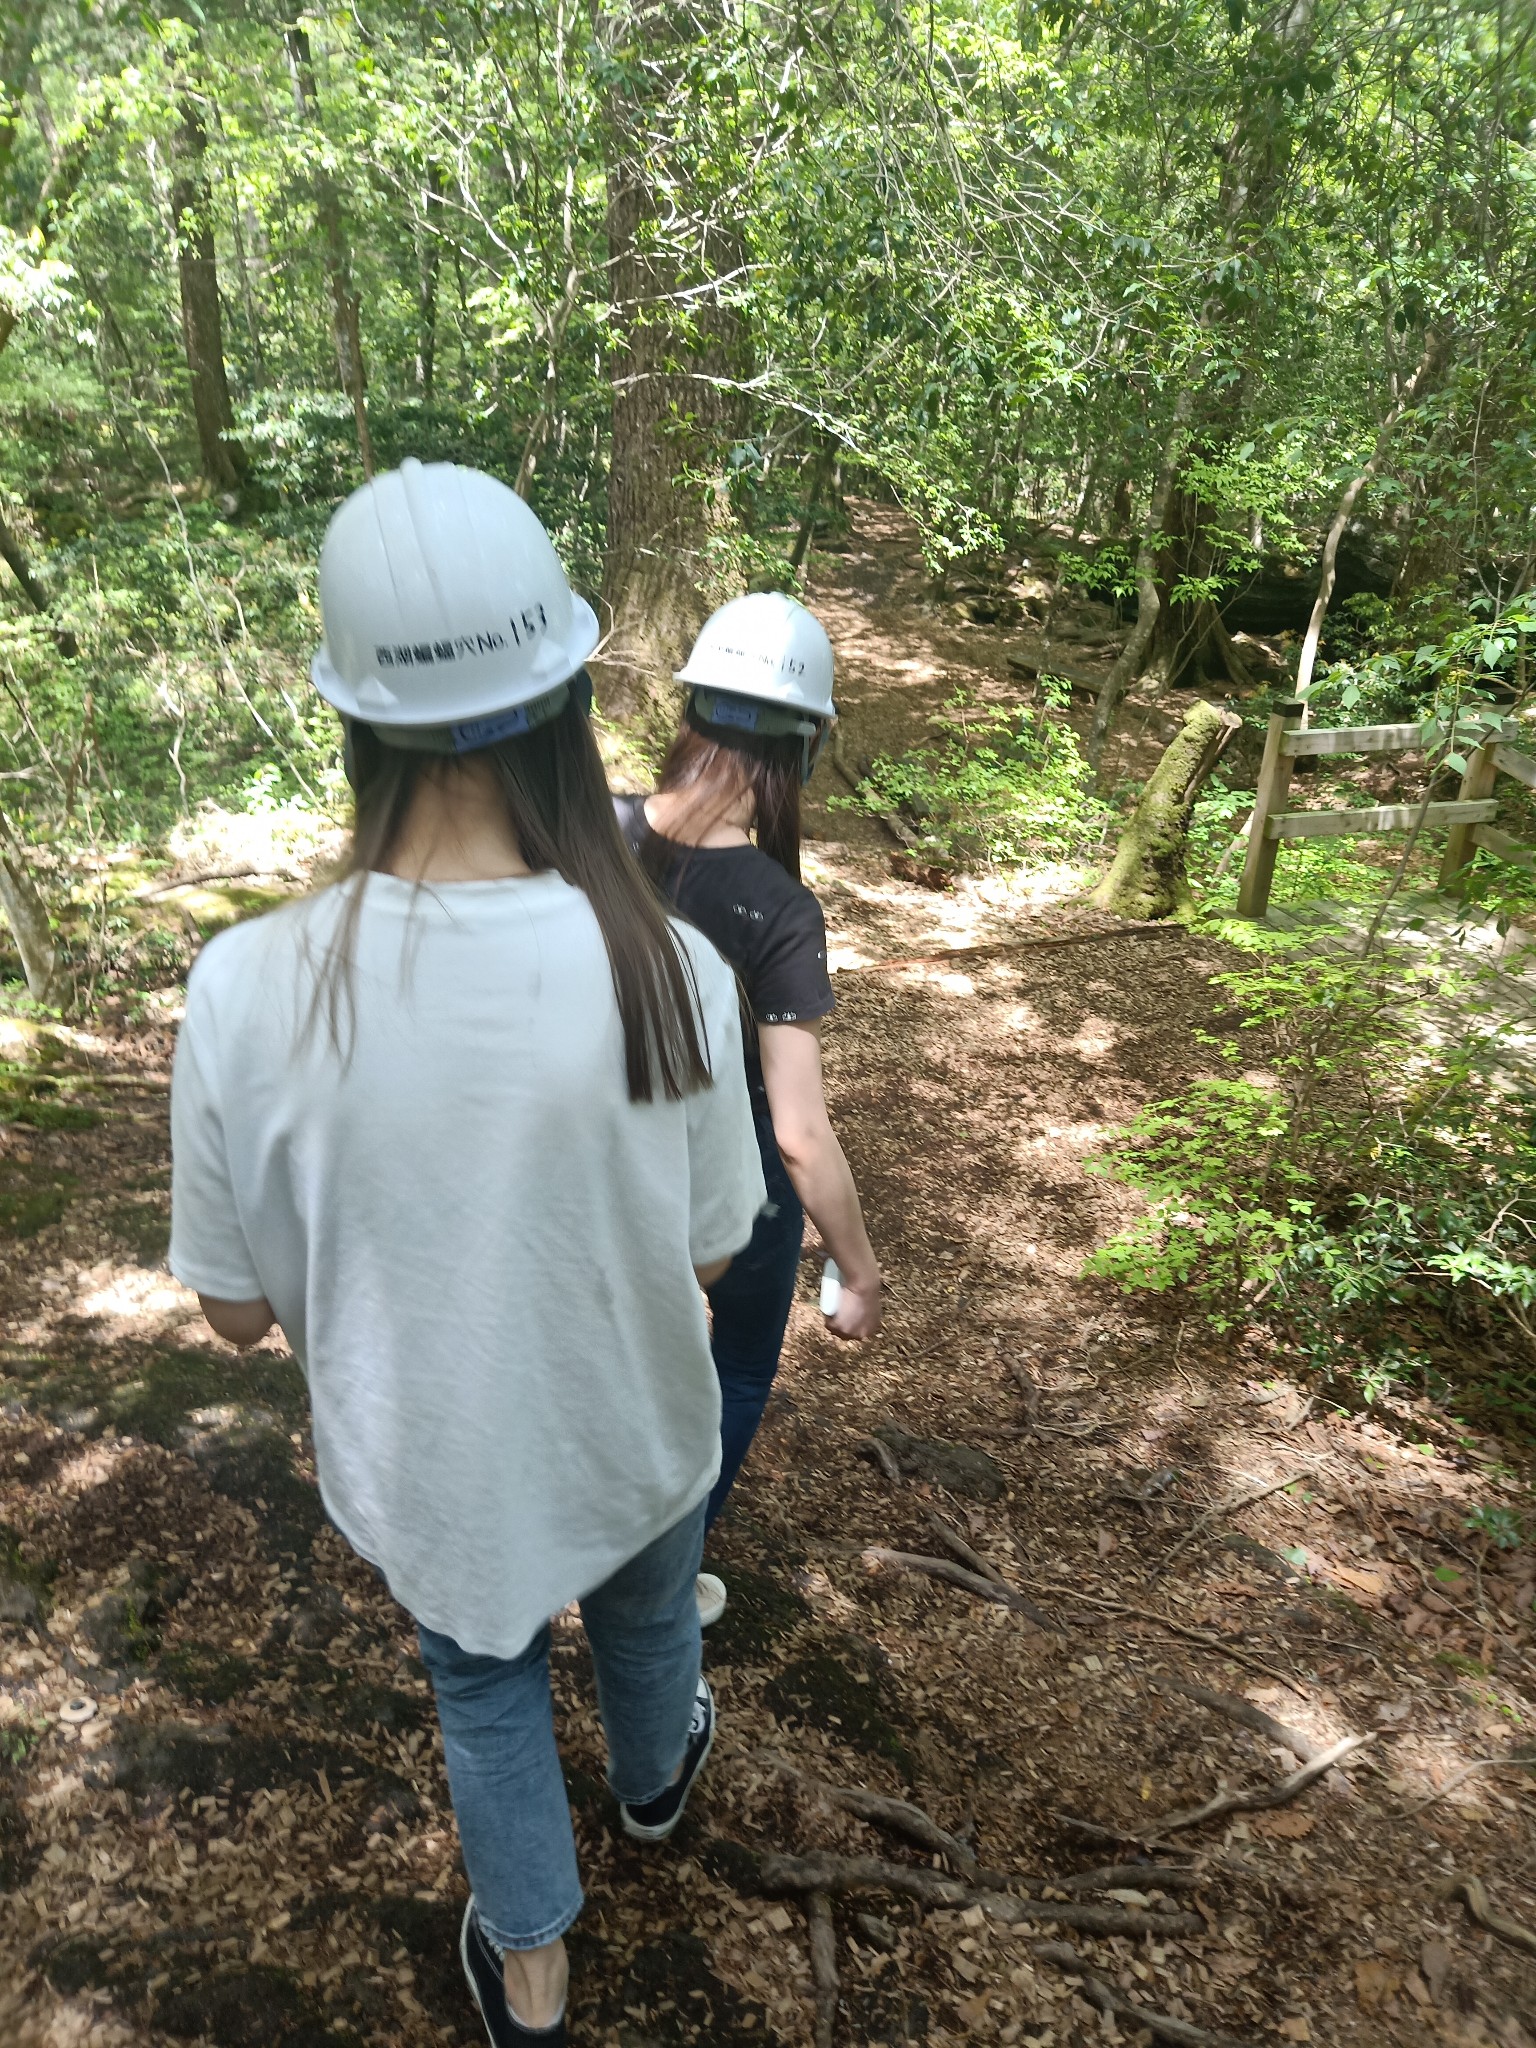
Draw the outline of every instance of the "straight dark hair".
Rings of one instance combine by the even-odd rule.
[[[469,757],[492,768],[523,861],[535,872],[554,871],[588,898],[604,939],[623,1033],[628,1094],[634,1102],[680,1098],[711,1083],[693,968],[658,890],[632,859],[618,825],[597,747],[586,716],[573,696],[557,716],[525,735],[508,738]],[[366,724],[351,727],[355,809],[352,843],[337,880],[349,899],[323,963],[316,993],[334,1044],[341,1045],[352,1010],[351,972],[356,931],[369,874],[386,870],[423,777],[458,773],[456,757],[400,750],[381,741]]]
[[[726,813],[744,790],[751,793],[756,843],[796,881],[800,882],[802,739],[796,735],[763,736],[747,732],[727,734],[686,720],[675,737],[664,760],[657,786],[658,793],[695,792],[707,826]],[[644,841],[643,863],[659,884],[663,871],[676,857],[653,833]]]

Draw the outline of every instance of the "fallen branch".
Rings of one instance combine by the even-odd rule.
[[[980,1598],[1022,1614],[1037,1626],[1055,1633],[1063,1633],[1062,1627],[1025,1596],[1011,1587],[945,1560],[873,1546],[861,1550],[860,1555],[869,1571],[887,1567],[939,1579],[969,1592]]]
[[[1211,1691],[1177,1679],[1163,1678],[1152,1681],[1156,1689],[1178,1693],[1215,1712],[1222,1714],[1289,1751],[1305,1763],[1311,1763],[1319,1754],[1319,1746],[1301,1732],[1275,1719],[1248,1701],[1231,1695]]]
[[[172,880],[165,880],[142,888],[135,893],[140,900],[150,900],[183,889],[195,889],[210,883],[244,879],[257,875],[261,870],[248,863],[234,867],[182,876]]]
[[[1174,1559],[1193,1543],[1213,1524],[1284,1489],[1302,1478],[1315,1475],[1316,1467],[1309,1465],[1280,1479],[1232,1496],[1203,1513],[1179,1541],[1174,1544],[1157,1568],[1159,1573],[1166,1572]]]
[[[1376,1739],[1375,1733],[1347,1736],[1284,1779],[1270,1786],[1250,1790],[1216,1794],[1200,1806],[1157,1817],[1149,1826],[1160,1833],[1182,1830],[1231,1813],[1266,1810],[1288,1804],[1340,1762]]]
[[[1102,1597],[1084,1593],[1075,1588],[1046,1583],[1035,1585],[1034,1590],[1045,1595],[1073,1601],[1099,1610],[1145,1621],[1226,1657],[1246,1668],[1278,1681],[1302,1697],[1307,1697],[1306,1689],[1293,1677],[1203,1631],[1181,1623],[1166,1615]]]
[[[1001,1572],[968,1544],[965,1540],[942,1516],[930,1510],[927,1519],[940,1539],[962,1563],[982,1577],[1012,1593],[1016,1590]]]
[[[1083,1996],[1100,2010],[1145,2029],[1156,2038],[1182,2044],[1182,2048],[1250,2048],[1250,2044],[1230,2035],[1214,2032],[1138,2004],[1095,1973],[1069,1944],[1053,1942],[1030,1943],[1030,1953],[1035,1959],[1066,1970],[1082,1979]]]
[[[1529,1775],[1536,1766],[1536,1759],[1523,1759],[1500,1757],[1474,1760],[1453,1773],[1448,1780],[1428,1797],[1411,1806],[1404,1808],[1400,1817],[1405,1819],[1414,1817],[1448,1795],[1467,1779],[1480,1770],[1519,1769]]]
[[[1473,1874],[1457,1875],[1445,1888],[1443,1896],[1449,1900],[1463,1899],[1474,1922],[1497,1938],[1536,1956],[1536,1932],[1498,1911],[1492,1906],[1482,1881]]]
[[[1182,1936],[1203,1932],[1206,1924],[1200,1915],[1186,1912],[1145,1910],[1046,1900],[974,1887],[930,1870],[863,1857],[849,1857],[818,1851],[801,1857],[771,1852],[762,1856],[758,1877],[764,1891],[803,1894],[819,1891],[832,1896],[850,1896],[885,1890],[910,1897],[924,1905],[955,1910],[979,1906],[990,1919],[1007,1926],[1056,1924],[1095,1934]]]
[[[874,1824],[892,1828],[921,1847],[947,1856],[968,1879],[1001,1888],[1011,1881],[1001,1872],[981,1872],[976,1857],[966,1843],[933,1820],[923,1809],[907,1801],[857,1788],[836,1786],[811,1776],[772,1752],[759,1752],[757,1759],[802,1785],[831,1805]]]
[[[888,1481],[899,1488],[903,1483],[902,1472],[890,1448],[877,1438],[867,1437],[860,1440],[856,1448],[857,1456],[871,1460],[877,1464]]]
[[[826,1893],[818,1891],[806,1895],[805,1906],[808,1925],[810,1958],[816,1999],[815,2048],[832,2048],[840,1991],[835,1932],[830,1901]]]

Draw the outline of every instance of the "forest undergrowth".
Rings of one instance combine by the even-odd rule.
[[[1244,954],[1222,921],[1131,930],[1081,906],[1084,873],[1051,844],[1034,864],[923,887],[875,819],[826,805],[818,776],[807,857],[827,911],[839,1013],[828,1043],[829,1092],[890,1281],[886,1334],[856,1351],[824,1337],[809,1250],[778,1392],[717,1548],[731,1603],[707,1650],[723,1718],[714,1763],[672,1850],[644,1855],[616,1827],[578,1624],[560,1620],[553,1666],[589,1903],[576,1947],[579,2038],[611,2048],[985,2041],[1055,2048],[1101,2041],[1503,2044],[1536,2039],[1534,1540],[1518,1379],[1518,1332],[1432,1296],[1371,1302],[1317,1332],[1311,1268],[1283,1295],[1256,1231],[1242,1259],[1131,1289],[1085,1270],[1113,1244],[1147,1247],[1144,1189],[1087,1168],[1194,1088],[1239,1088],[1273,1122],[1299,1040],[1264,1029],[1276,978],[1344,974],[1308,953]],[[7,1022],[0,1150],[0,1658],[7,1718],[0,1727],[0,2028],[23,2047],[468,2042],[476,2038],[453,1947],[464,1888],[428,1693],[406,1619],[322,1517],[296,1366],[273,1340],[243,1359],[217,1344],[163,1266],[168,1216],[165,1110],[179,962],[68,1023]],[[839,643],[847,759],[909,756],[954,696],[1021,709],[1008,634],[935,606],[907,524],[872,505],[810,567],[809,593]],[[295,882],[314,853],[290,808],[213,811],[130,882],[175,904],[181,943]],[[1286,1144],[1238,1119],[1230,1160],[1253,1209],[1316,1159],[1318,1123],[1354,1098],[1327,1091],[1292,1110]],[[1133,702],[1116,773],[1134,781],[1179,702]],[[1386,1027],[1380,1009],[1327,1041],[1341,1091]],[[1384,1328],[1409,1361],[1372,1381]],[[1199,1219],[1186,1190],[1158,1255]]]

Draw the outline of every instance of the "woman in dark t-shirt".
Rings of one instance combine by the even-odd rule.
[[[800,794],[833,719],[831,647],[823,628],[806,608],[785,595],[764,592],[733,600],[708,620],[679,679],[690,687],[683,724],[669,750],[655,795],[615,800],[630,845],[682,915],[708,936],[738,974],[755,1027],[745,1043],[746,1065],[769,1196],[749,1245],[711,1289],[712,1347],[722,1395],[722,1470],[707,1511],[710,1524],[717,1517],[760,1422],[776,1371],[794,1292],[806,1211],[840,1270],[841,1296],[827,1317],[830,1332],[845,1339],[874,1336],[881,1322],[881,1275],[866,1232],[855,1185],[827,1114],[820,1059],[820,1027],[833,1008],[821,906],[800,880]],[[699,1593],[701,1618],[712,1622],[724,1606],[724,1587],[703,1573]]]

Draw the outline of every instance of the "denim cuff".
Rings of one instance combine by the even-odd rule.
[[[503,1957],[507,1951],[521,1952],[543,1947],[561,1937],[574,1923],[583,1909],[584,1896],[579,1890],[573,1907],[556,1918],[545,1930],[517,1936],[509,1936],[501,1932],[487,1917],[478,1898],[476,1902],[476,1918],[483,1934],[498,1957]]]

